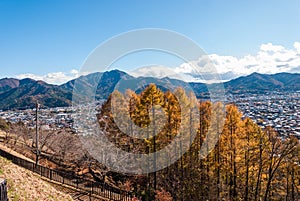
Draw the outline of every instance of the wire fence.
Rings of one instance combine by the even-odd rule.
[[[131,193],[109,185],[104,182],[98,182],[92,181],[78,177],[75,175],[51,169],[45,167],[15,156],[7,152],[0,149],[0,155],[10,160],[15,164],[27,169],[53,181],[75,188],[79,191],[83,191],[87,193],[91,196],[95,195],[112,200],[128,201],[132,200],[131,197]]]

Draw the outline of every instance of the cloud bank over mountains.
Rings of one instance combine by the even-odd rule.
[[[283,46],[270,43],[262,44],[258,52],[253,55],[248,55],[240,58],[232,56],[226,56],[215,54],[204,56],[195,61],[184,63],[175,68],[169,68],[162,66],[148,66],[134,70],[128,73],[134,76],[152,76],[161,78],[166,76],[187,81],[204,82],[210,83],[220,81],[227,81],[241,76],[248,75],[255,72],[265,74],[273,74],[283,72],[296,73],[300,73],[300,42],[294,42],[293,48],[289,49]],[[27,77],[38,80],[42,80],[54,84],[61,84],[66,82],[79,76],[79,71],[73,70],[67,73],[59,72],[50,73],[46,75],[22,74],[17,76],[18,79]]]
[[[61,84],[73,79],[79,77],[79,71],[75,69],[74,69],[69,72],[65,73],[66,72],[57,72],[49,73],[45,75],[38,75],[30,73],[22,74],[16,76],[16,78],[20,79],[29,78],[36,80],[41,80],[51,84]]]
[[[180,74],[184,73],[189,75],[197,81],[201,81],[201,79],[196,75],[200,74],[192,67],[192,64],[199,66],[200,72],[208,77],[210,76],[213,78],[215,73],[213,69],[215,68],[223,81],[230,80],[244,75],[248,75],[255,72],[265,74],[273,74],[283,72],[296,73],[300,73],[300,43],[295,41],[293,49],[288,49],[282,46],[278,45],[273,45],[272,43],[262,44],[258,52],[254,55],[248,55],[240,58],[232,56],[223,56],[215,54],[208,55],[208,57],[199,58],[198,60],[183,64],[179,67],[174,70]]]

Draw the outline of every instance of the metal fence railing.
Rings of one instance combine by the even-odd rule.
[[[90,196],[95,195],[112,200],[116,200],[129,201],[131,200],[131,196],[130,192],[125,191],[115,187],[111,186],[104,182],[97,182],[84,179],[72,174],[68,174],[63,172],[51,169],[45,167],[26,160],[15,156],[7,152],[0,149],[0,155],[6,158],[16,164],[40,175],[52,181],[58,182],[58,183],[67,185],[76,189],[79,191],[83,191],[89,194]],[[1,195],[2,197],[2,192]]]

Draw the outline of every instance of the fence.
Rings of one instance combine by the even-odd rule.
[[[25,168],[53,181],[75,188],[80,191],[83,191],[89,194],[90,196],[95,195],[112,200],[116,200],[129,201],[131,200],[131,195],[130,193],[117,188],[111,186],[104,182],[96,182],[80,178],[72,174],[67,174],[63,172],[47,168],[42,166],[15,156],[11,154],[0,149],[0,155],[6,158],[16,164],[20,166]]]
[[[7,191],[6,180],[0,178],[0,201],[8,201],[7,196]]]

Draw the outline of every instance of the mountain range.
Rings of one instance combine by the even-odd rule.
[[[57,85],[49,84],[43,81],[39,81],[28,78],[19,80],[14,78],[8,78],[0,79],[0,110],[33,108],[37,100],[44,107],[55,107],[70,106],[72,103],[72,98],[73,92],[85,90],[93,86],[97,86],[96,91],[96,99],[106,99],[112,91],[116,88],[119,90],[125,90],[124,86],[134,89],[138,92],[149,83],[155,83],[164,90],[172,86],[173,85],[187,87],[191,87],[192,89],[198,97],[207,96],[207,85],[203,83],[199,83],[193,82],[189,83],[179,80],[173,79],[166,77],[165,78],[141,77],[135,78],[124,72],[116,70],[105,72],[100,72],[89,74],[67,82],[61,85]],[[273,74],[274,75],[254,73],[247,76],[243,76],[223,83],[226,93],[263,93],[273,91],[296,91],[300,90],[300,74],[283,73]],[[136,83],[143,84],[136,87]],[[215,84],[210,84],[210,87],[214,87]]]

